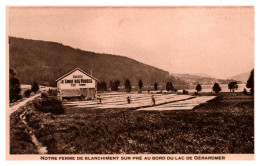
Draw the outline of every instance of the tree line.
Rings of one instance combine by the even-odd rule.
[[[250,94],[253,94],[254,92],[254,68],[251,72],[247,82],[246,85],[247,88],[250,88]],[[119,79],[115,81],[110,81],[110,85],[111,91],[118,91],[120,83]],[[236,92],[234,91],[238,89],[238,82],[234,81],[233,81],[228,84],[228,88],[230,91],[231,92]],[[171,91],[176,92],[179,90],[175,88],[174,87],[171,81],[166,83],[165,88],[167,91]],[[128,79],[127,78],[124,85],[126,92],[131,92],[132,88],[131,81]],[[107,91],[107,85],[105,81],[101,81],[103,82],[98,83],[98,90],[103,91]],[[216,93],[218,93],[222,91],[221,87],[220,86],[216,81],[213,85],[212,90],[213,91]],[[144,85],[142,80],[140,79],[139,78],[138,85],[138,92],[141,93],[142,91],[143,85]],[[196,93],[198,93],[203,90],[201,84],[198,83],[196,87],[195,86]],[[153,86],[153,90],[156,91],[158,90],[158,86],[159,86],[157,82],[155,82]],[[184,94],[188,94],[188,90],[187,92],[184,88],[183,92]],[[244,91],[246,91],[245,89]]]
[[[10,103],[13,102],[20,100],[22,98],[21,91],[20,82],[18,78],[14,69],[10,68],[9,71],[9,99]],[[250,94],[254,95],[254,68],[251,72],[246,84],[246,88],[250,88]],[[35,80],[31,86],[31,89],[29,89],[24,92],[24,96],[26,97],[30,97],[30,95],[32,92],[36,93],[39,89],[39,85]],[[114,80],[116,81],[110,81],[109,85],[111,89],[111,91],[118,91],[119,89],[120,81],[118,80]],[[107,91],[107,85],[105,81],[103,81],[97,83],[97,89],[100,91]],[[167,82],[165,87],[167,91],[171,91],[176,92],[179,91],[173,86],[172,82]],[[131,92],[132,88],[132,87],[131,83],[129,79],[126,79],[124,85],[126,92]],[[233,92],[238,88],[237,82],[233,81],[228,84],[228,88]],[[221,88],[218,83],[214,83],[212,89],[215,93],[219,93],[221,90]],[[140,79],[139,78],[138,85],[138,92],[141,93],[142,91],[143,85],[144,85],[142,80]],[[202,89],[202,86],[199,83],[195,88],[198,94]],[[158,84],[156,81],[153,86],[153,90],[156,91],[158,90]],[[188,94],[188,92],[184,88],[183,92],[184,94]],[[246,89],[245,88],[243,92],[247,94]]]
[[[21,89],[20,82],[14,69],[10,68],[9,71],[9,99],[10,103],[18,101],[18,100],[22,99]],[[27,89],[24,93],[25,98],[26,97],[30,97],[30,96],[33,91],[36,95],[36,93],[39,89],[39,86],[37,82],[35,80],[31,86],[31,89]]]
[[[111,91],[117,91],[119,90],[120,82],[121,81],[117,80],[115,81],[110,81],[109,88],[110,86]],[[97,89],[100,91],[107,91],[108,89],[107,83],[104,81],[102,81],[97,83]],[[129,79],[126,79],[124,85],[126,92],[131,92],[132,88],[132,85]],[[169,91],[175,91],[176,93],[177,89],[173,86],[172,82],[167,82],[166,85],[166,90]],[[138,92],[140,92],[141,94],[144,85],[142,79],[139,79],[138,84]],[[156,91],[158,90],[158,86],[159,86],[157,82],[155,82],[153,86],[153,90]]]

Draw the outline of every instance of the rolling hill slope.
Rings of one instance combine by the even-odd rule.
[[[234,76],[229,79],[232,79],[237,80],[242,82],[245,83],[246,83],[250,75],[250,71],[248,72],[237,75]]]
[[[220,83],[221,84],[227,84],[231,82],[236,81],[239,83],[243,83],[238,79],[232,79],[234,78],[226,79],[219,79],[208,76],[202,76],[190,74],[173,74],[171,75],[175,77],[175,78],[179,78],[187,83],[191,85],[197,85],[199,83],[203,85],[212,85],[216,82]]]
[[[9,56],[10,68],[15,69],[22,84],[30,84],[34,81],[38,81],[40,85],[56,86],[55,80],[63,75],[77,67],[89,73],[90,73],[100,81],[106,81],[109,85],[109,81],[119,79],[121,83],[120,86],[122,86],[127,78],[131,80],[131,84],[137,86],[138,79],[142,79],[144,85],[152,85],[156,82],[164,86],[167,81],[172,81],[174,85],[184,85],[185,82],[172,76],[166,71],[147,65],[126,57],[106,54],[102,54],[75,49],[71,47],[63,45],[59,43],[18,38],[13,37],[9,37]]]

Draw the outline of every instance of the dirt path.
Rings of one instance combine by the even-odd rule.
[[[38,140],[33,132],[33,130],[30,126],[29,128],[27,121],[26,123],[26,116],[27,112],[23,112],[20,116],[20,118],[23,124],[24,123],[27,127],[26,131],[31,138],[32,141],[36,147],[39,154],[46,154],[48,153],[47,148],[48,147],[44,147],[41,142],[38,141],[40,140]]]
[[[30,136],[32,141],[36,147],[39,154],[46,154],[48,153],[47,148],[48,147],[44,147],[40,141],[39,143],[39,141],[36,137],[33,132],[33,129],[30,127],[28,125],[26,121],[26,116],[27,112],[25,111],[21,113],[20,116],[19,116],[23,124],[24,123],[26,125],[26,129],[25,133],[26,131],[29,136]],[[33,96],[22,101],[16,105],[9,107],[9,115],[17,110],[21,107],[25,105],[28,102],[33,100],[41,95],[42,94],[37,94]]]
[[[35,98],[40,96],[40,94],[36,94],[36,95],[29,98],[21,102],[16,105],[9,107],[9,115],[17,110],[22,106],[26,104],[28,102],[34,99],[35,99]]]

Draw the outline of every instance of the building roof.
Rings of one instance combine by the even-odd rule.
[[[83,73],[88,76],[97,81],[97,79],[91,75],[87,73],[79,68],[75,68],[75,69],[62,76],[56,80],[56,82],[71,74],[72,73],[77,70],[81,71]]]

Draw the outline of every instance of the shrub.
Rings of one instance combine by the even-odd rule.
[[[183,94],[188,94],[189,92],[187,90],[183,89]]]
[[[14,70],[10,68],[9,73],[9,98],[10,102],[14,102],[20,100],[21,98],[20,91],[21,93],[20,83],[19,79],[16,76],[16,74]]]
[[[39,90],[39,86],[37,82],[33,82],[33,84],[31,86],[31,91],[35,93]]]
[[[24,92],[25,97],[30,97],[31,91],[32,90],[28,89]]]
[[[87,98],[83,95],[81,95],[80,98],[80,100],[85,100]]]
[[[57,96],[57,90],[53,89],[49,89],[48,91],[48,95],[51,96]]]
[[[41,98],[46,99],[48,97],[47,93],[43,92],[41,94]]]
[[[247,95],[248,93],[246,89],[244,87],[243,94]]]
[[[193,95],[195,95],[195,96],[200,94],[196,91],[195,91]]]
[[[38,129],[42,126],[40,124],[41,120],[41,116],[40,118],[39,114],[33,113],[28,114],[26,116],[26,120],[29,126],[33,128],[34,129]]]
[[[47,97],[47,98],[35,101],[34,104],[35,108],[39,111],[45,113],[62,114],[64,113],[64,109],[62,105],[62,102],[59,100],[55,98],[50,97],[52,98]]]

